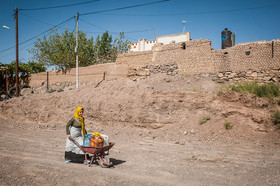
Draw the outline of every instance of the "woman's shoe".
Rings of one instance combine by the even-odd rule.
[[[65,160],[65,163],[68,164],[71,162],[69,160]]]
[[[86,165],[90,163],[90,160],[86,160],[88,161],[84,161],[84,165]]]

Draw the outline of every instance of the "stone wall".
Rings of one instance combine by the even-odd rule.
[[[265,77],[275,80],[274,76],[269,76],[271,70],[278,71],[280,68],[280,40],[272,41],[264,41],[240,44],[226,49],[218,50],[214,50],[211,46],[211,41],[203,39],[196,40],[192,40],[187,42],[175,43],[171,43],[168,45],[156,44],[153,48],[151,52],[135,52],[118,56],[116,64],[127,64],[130,69],[143,68],[150,65],[160,66],[161,65],[170,65],[177,64],[179,74],[190,74],[188,75],[203,74],[224,74],[223,77],[227,77],[227,74],[231,73],[230,77],[234,76],[241,73],[250,74],[263,74],[258,77]]]

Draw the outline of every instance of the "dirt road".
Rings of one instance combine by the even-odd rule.
[[[266,146],[260,143],[239,141],[238,139],[229,143],[210,141],[190,140],[180,144],[176,144],[172,139],[168,142],[162,140],[150,135],[148,130],[135,128],[133,132],[125,128],[116,128],[113,130],[110,129],[102,131],[110,136],[111,141],[117,142],[110,152],[110,158],[114,165],[112,168],[102,168],[96,165],[89,167],[85,165],[72,163],[68,164],[64,163],[65,132],[62,126],[55,129],[42,129],[35,125],[19,124],[14,125],[1,121],[0,154],[0,185],[75,185],[79,184],[86,185],[278,185],[280,181],[279,175],[280,171],[280,145],[277,143]]]
[[[77,90],[72,87],[64,87],[63,91],[51,93],[37,93],[16,98],[0,103],[0,185],[130,185],[234,185],[280,185],[280,134],[270,120],[271,112],[280,106],[249,94],[241,94],[232,92],[216,93],[223,85],[206,78],[174,76],[158,74],[146,79],[135,81],[128,79],[120,79],[104,81],[96,88],[94,82],[84,84]],[[68,120],[72,117],[77,106],[85,107],[85,117],[86,127],[89,132],[100,132],[109,136],[111,141],[117,143],[110,152],[110,157],[115,167],[105,169],[95,165],[91,167],[76,163],[64,164],[65,139],[65,126]],[[225,129],[225,123],[229,123],[234,127],[230,130]],[[200,120],[206,116],[210,119],[201,125]]]

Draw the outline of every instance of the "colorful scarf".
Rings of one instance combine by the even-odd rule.
[[[80,107],[77,107],[76,111],[74,115],[74,117],[80,120],[81,121],[81,125],[83,137],[83,139],[86,132],[85,131],[84,118],[80,116],[79,117],[79,112],[84,108]]]

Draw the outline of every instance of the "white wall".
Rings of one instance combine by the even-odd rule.
[[[141,39],[136,43],[131,43],[131,47],[129,51],[129,52],[133,52],[144,51],[152,50],[152,47],[157,43],[169,44],[173,41],[175,41],[175,43],[181,42],[190,41],[190,32],[185,32],[187,33],[176,34],[164,36],[156,37],[156,40],[145,41],[147,40],[145,39]]]
[[[190,33],[188,32],[184,33],[178,34],[163,36],[157,37],[156,41],[158,42],[156,43],[163,43],[165,46],[165,44],[169,44],[173,41],[175,41],[175,43],[181,42],[190,41]]]

